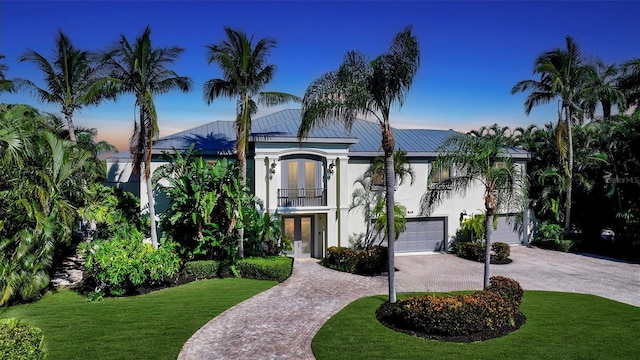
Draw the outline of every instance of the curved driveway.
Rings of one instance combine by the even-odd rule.
[[[212,320],[195,333],[185,344],[178,359],[312,359],[311,342],[315,334],[328,319],[349,303],[358,298],[387,292],[386,277],[365,277],[329,270],[317,264],[315,260],[300,260],[296,259],[292,276],[288,280],[229,309]],[[492,275],[502,275],[518,280],[525,290],[551,290],[594,294],[640,307],[640,265],[573,254],[569,254],[514,245],[511,255],[512,265],[492,265]],[[398,292],[426,291],[450,291],[468,289],[481,289],[483,265],[446,254],[396,256],[396,285]]]

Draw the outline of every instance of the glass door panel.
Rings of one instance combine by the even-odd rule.
[[[300,220],[300,229],[301,249],[302,255],[311,255],[312,241],[312,217],[301,217]]]

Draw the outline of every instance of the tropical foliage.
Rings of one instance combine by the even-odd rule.
[[[77,216],[76,208],[83,205],[87,195],[84,185],[87,180],[95,179],[98,170],[93,162],[91,153],[75,146],[71,141],[57,137],[48,115],[44,116],[34,109],[26,106],[9,106],[0,113],[0,160],[3,168],[13,170],[0,173],[0,293],[0,305],[12,300],[33,298],[49,284],[49,274],[57,249],[71,242]]]
[[[393,222],[395,218],[394,209],[395,202],[394,198],[395,180],[393,157],[395,143],[390,122],[390,111],[392,105],[402,106],[419,67],[420,55],[417,38],[412,34],[412,26],[407,26],[395,36],[388,51],[370,61],[362,52],[352,51],[348,52],[338,70],[326,73],[311,83],[305,92],[302,104],[302,121],[298,133],[300,139],[307,137],[314,127],[329,123],[342,122],[348,131],[358,116],[375,118],[380,125],[382,142],[381,147],[385,156],[386,187],[387,239],[395,238]],[[396,302],[394,272],[394,246],[392,240],[389,244],[389,302]]]
[[[446,200],[461,193],[465,193],[470,187],[479,186],[484,187],[485,220],[484,225],[485,255],[484,284],[485,288],[489,287],[490,269],[491,236],[493,225],[493,218],[495,214],[521,211],[524,207],[524,200],[526,196],[526,174],[515,165],[509,153],[509,144],[500,127],[495,125],[488,130],[484,129],[467,134],[458,134],[446,139],[439,149],[440,154],[432,164],[428,179],[428,189],[421,199],[421,213],[427,216],[439,205]],[[455,173],[447,179],[438,179],[439,168],[453,168],[455,165]]]
[[[180,76],[169,68],[178,58],[184,49],[177,46],[153,48],[150,35],[151,29],[147,26],[141,35],[132,43],[122,34],[118,43],[112,49],[105,53],[103,62],[109,72],[109,92],[118,94],[125,93],[132,93],[135,97],[135,107],[138,112],[138,118],[134,122],[134,128],[131,138],[130,148],[134,171],[144,176],[148,199],[148,208],[151,224],[151,241],[154,248],[158,248],[155,207],[155,202],[151,180],[151,162],[153,139],[159,135],[158,120],[154,98],[155,95],[163,94],[175,89],[185,92],[189,91],[193,83],[188,77]]]
[[[100,76],[100,69],[95,60],[95,56],[90,52],[76,48],[66,34],[59,30],[55,37],[55,51],[51,60],[33,50],[28,50],[18,60],[22,62],[27,61],[36,65],[44,75],[45,87],[41,87],[28,80],[21,80],[21,84],[31,88],[39,100],[60,105],[68,127],[68,134],[71,141],[76,142],[75,128],[73,121],[74,112],[88,105],[96,105],[103,99],[109,95],[104,86],[106,80]]]
[[[191,148],[183,154],[176,150],[173,154],[164,153],[168,163],[160,167],[154,174],[154,181],[160,182],[159,186],[171,200],[171,206],[163,216],[162,227],[165,231],[166,237],[178,243],[181,256],[185,259],[216,259],[235,264],[238,253],[237,243],[238,229],[245,228],[250,240],[247,247],[247,253],[254,256],[279,255],[286,249],[286,243],[281,240],[281,230],[277,215],[265,213],[260,201],[252,196],[248,188],[242,184],[239,175],[239,170],[236,164],[223,159],[218,160],[212,165]],[[167,181],[165,186],[160,180]]]
[[[259,105],[271,106],[284,104],[290,101],[300,102],[300,98],[294,95],[282,92],[263,91],[264,87],[272,80],[276,70],[275,64],[268,64],[268,58],[271,49],[276,46],[276,41],[268,38],[261,39],[253,44],[253,36],[250,37],[240,30],[225,27],[224,30],[228,38],[219,43],[208,45],[208,64],[216,63],[222,71],[224,78],[217,78],[206,81],[203,87],[204,100],[210,105],[215,98],[224,97],[236,100],[236,152],[241,174],[242,184],[246,186],[246,154],[248,150],[252,116],[256,114]],[[239,241],[239,256],[244,257],[243,231],[241,231]]]

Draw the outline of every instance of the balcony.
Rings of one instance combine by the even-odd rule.
[[[327,202],[326,189],[322,188],[311,188],[307,189],[301,188],[296,189],[278,189],[278,207],[304,207],[323,206],[327,206]]]

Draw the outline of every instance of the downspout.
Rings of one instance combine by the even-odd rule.
[[[338,222],[337,226],[338,232],[337,237],[338,235],[338,247],[341,247],[341,215],[340,189],[341,179],[341,173],[340,168],[341,170],[340,158],[336,158],[336,169],[337,167],[336,176],[336,217]]]
[[[264,161],[265,169],[265,173],[266,193],[266,197],[265,201],[266,209],[267,214],[269,214],[270,196],[270,185],[271,187],[270,179],[271,175],[269,162],[269,158],[265,157]]]

